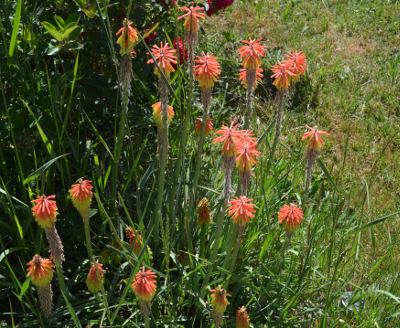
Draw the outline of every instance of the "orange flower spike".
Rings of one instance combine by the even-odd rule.
[[[292,72],[296,74],[296,76],[290,76],[289,79],[292,82],[296,82],[300,77],[300,75],[304,75],[306,70],[306,55],[300,51],[293,51],[289,54],[284,54],[287,59],[282,62],[282,64],[288,64]]]
[[[215,289],[211,289],[210,292],[212,292],[211,297],[211,302],[213,310],[216,314],[223,314],[225,311],[229,303],[227,299],[227,296],[231,296],[231,294],[229,294],[220,286],[219,286]]]
[[[150,270],[145,271],[145,267],[143,265],[142,271],[138,271],[132,284],[132,287],[138,299],[144,301],[148,302],[152,300],[156,292],[156,284],[155,284],[157,276]]]
[[[195,63],[200,64],[194,66],[194,71],[195,79],[199,81],[199,86],[202,88],[210,88],[214,86],[214,82],[216,82],[219,77],[220,72],[220,65],[218,62],[218,58],[211,54],[202,52],[203,57],[197,56],[198,60],[195,60]]]
[[[177,64],[176,58],[177,60],[177,57],[173,54],[176,53],[176,49],[172,49],[167,42],[163,47],[163,42],[161,42],[161,46],[159,47],[156,45],[153,46],[152,52],[151,52],[157,62],[158,65],[161,69],[166,77],[169,77],[171,72],[175,71],[171,64]],[[158,68],[156,68],[155,73],[160,79],[162,75],[158,72]],[[154,63],[154,59],[147,60],[147,64]]]
[[[163,125],[162,112],[162,107],[161,102],[158,102],[152,105],[153,109],[153,116],[159,128],[162,129]],[[168,125],[170,124],[174,115],[173,107],[169,105],[168,104],[167,111],[168,111],[167,120]]]
[[[229,210],[229,216],[232,216],[232,221],[240,226],[244,226],[249,222],[251,218],[254,218],[254,214],[256,211],[254,208],[255,205],[250,203],[253,199],[248,198],[245,196],[239,196],[241,197],[236,197],[229,202],[231,206],[228,210]]]
[[[133,251],[136,256],[140,256],[139,255],[143,247],[142,238],[140,234],[136,235],[134,232],[132,227],[129,227],[125,229],[125,230],[126,235],[129,240],[130,245],[133,245],[134,240],[135,242],[135,244],[133,248]]]
[[[302,208],[298,208],[296,204],[291,203],[290,206],[286,205],[286,204],[281,208],[279,213],[278,214],[278,219],[280,224],[283,224],[284,229],[292,232],[299,228],[300,227],[300,223],[303,222],[303,215]]]
[[[124,27],[123,27],[115,34],[117,35],[121,34],[121,35],[116,42],[120,44],[121,47],[120,52],[121,55],[123,53],[132,46],[135,42],[139,40],[136,30],[131,26],[132,24],[133,23],[125,18],[124,22],[123,23]],[[132,49],[132,53],[136,54],[136,52]],[[125,37],[125,41],[124,43],[124,39]]]
[[[38,196],[36,200],[32,200],[31,203],[36,203],[36,205],[32,207],[33,214],[38,224],[43,228],[50,228],[56,220],[57,210],[57,206],[55,201],[51,200],[55,198],[55,195],[48,196],[42,195],[43,196]]]
[[[287,90],[288,86],[290,85],[290,81],[289,78],[294,76],[295,78],[296,74],[292,72],[289,65],[278,61],[277,65],[275,65],[271,66],[271,69],[275,74],[270,77],[275,79],[273,83],[277,88],[277,89],[282,91]]]
[[[244,69],[255,70],[260,66],[261,62],[261,57],[265,57],[264,53],[267,49],[266,47],[261,45],[260,42],[263,38],[257,39],[259,40],[249,38],[249,41],[244,40],[240,42],[247,44],[246,46],[242,46],[238,51],[240,54],[240,59],[244,58],[243,63]]]
[[[97,293],[101,288],[102,283],[103,285],[103,271],[102,267],[103,265],[97,261],[96,263],[92,263],[92,268],[91,268],[87,277],[86,282],[88,289],[93,293]],[[98,278],[95,265],[97,265],[98,270],[100,275],[100,281]]]
[[[236,313],[236,328],[250,328],[249,316],[248,315],[245,307],[243,306],[239,308]]]
[[[244,130],[242,134],[242,139],[241,137],[242,142],[253,142],[257,140],[256,136],[255,138],[254,135],[253,130]]]
[[[198,219],[198,223],[199,225],[211,223],[212,219],[210,214],[209,201],[207,198],[204,198],[199,202],[198,207],[198,213],[199,211]]]
[[[207,136],[212,132],[213,126],[212,119],[208,117],[207,120],[205,130],[205,136]],[[198,135],[200,135],[201,126],[202,122],[202,117],[198,117],[200,118],[197,118],[194,124],[195,126],[195,130]]]
[[[186,19],[184,23],[186,30],[191,31],[196,31],[199,29],[198,22],[199,17],[201,19],[205,18],[205,14],[201,12],[199,12],[204,10],[204,8],[200,7],[192,7],[194,6],[194,2],[192,2],[192,6],[189,7],[191,8],[183,7],[178,7],[178,9],[186,11],[187,13],[179,17],[178,16],[178,20],[182,19],[186,17]]]
[[[230,127],[228,128],[229,127],[223,125],[219,131],[215,132],[215,134],[220,134],[223,136],[218,137],[213,140],[214,145],[215,144],[219,142],[224,142],[222,152],[225,156],[231,157],[237,154],[236,145],[237,141],[242,138],[242,134],[245,130],[235,130],[238,128],[239,124],[238,124],[234,126],[234,122],[232,122]]]
[[[91,184],[92,181],[79,179],[78,183],[73,185],[71,191],[70,191],[72,202],[75,207],[81,214],[82,215],[88,212],[92,201],[93,193],[92,191],[93,187]]]
[[[250,171],[253,166],[258,162],[254,157],[254,156],[258,156],[261,154],[254,147],[258,144],[254,142],[247,142],[243,143],[239,141],[236,145],[238,156],[236,159],[236,166],[239,170],[244,171]]]
[[[313,148],[314,150],[318,150],[326,143],[321,139],[321,134],[323,134],[329,136],[331,135],[325,131],[317,130],[317,128],[314,129],[306,125],[304,126],[312,131],[307,132],[303,135],[302,140],[304,140],[310,137],[311,137],[308,143],[308,148]]]
[[[40,255],[36,254],[31,261],[25,265],[31,266],[26,270],[28,271],[27,275],[31,280],[33,284],[39,287],[45,287],[49,285],[53,277],[53,271],[54,264],[48,259],[41,259]]]
[[[248,71],[244,68],[239,70],[239,81],[246,86],[246,71]],[[257,68],[256,71],[256,75],[255,86],[256,86],[258,82],[262,83],[262,78],[264,75],[262,74],[263,70],[262,68]]]

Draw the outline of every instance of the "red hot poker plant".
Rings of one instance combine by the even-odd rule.
[[[148,317],[150,314],[150,301],[154,298],[156,291],[156,286],[155,282],[157,277],[155,273],[150,270],[145,270],[145,267],[143,265],[142,271],[138,271],[132,284],[132,288],[135,294],[138,298],[140,303],[143,314]]]

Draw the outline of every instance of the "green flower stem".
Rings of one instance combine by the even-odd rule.
[[[67,296],[67,298],[71,299],[71,296],[69,292],[68,293],[65,284],[64,277],[62,271],[61,265],[59,264],[57,264],[55,265],[56,269],[57,277],[61,291]]]
[[[226,254],[225,259],[223,264],[223,268],[226,269],[228,268],[229,262],[231,258],[233,259],[231,255],[231,251],[235,237],[238,231],[237,229],[237,225],[232,223],[229,225],[229,229],[227,237],[227,242],[225,242],[226,248],[225,247]],[[221,273],[221,277],[223,278],[225,277],[225,273]]]
[[[210,260],[211,264],[208,267],[207,271],[206,276],[203,283],[200,295],[200,298],[204,298],[204,297],[209,280],[213,269],[213,265],[215,262],[218,252],[221,234],[223,226],[225,212],[228,205],[228,202],[224,202],[224,204],[220,207],[220,211],[218,212],[216,221],[218,221],[218,224],[214,241],[213,251]]]
[[[232,258],[232,260],[230,268],[230,274],[232,274],[235,268],[236,261],[241,242],[240,243],[241,237],[238,235],[235,246]],[[225,283],[224,287],[225,291],[228,287],[229,285],[229,282],[230,278],[229,277]],[[237,230],[236,228],[235,230]]]
[[[93,257],[93,253],[91,243],[90,232],[89,223],[89,219],[88,217],[84,217],[82,216],[84,224],[85,233],[86,241],[86,246],[89,258],[92,262],[94,260]]]
[[[150,328],[150,326],[149,317],[146,315],[144,315],[145,328]]]
[[[208,225],[204,223],[204,224],[201,225],[200,230],[201,237],[200,250],[200,256],[203,260],[205,257],[205,241],[206,233]]]

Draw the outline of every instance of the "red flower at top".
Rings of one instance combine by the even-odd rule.
[[[231,157],[237,154],[236,145],[237,141],[242,138],[242,134],[245,130],[235,130],[238,128],[239,124],[238,124],[234,126],[234,122],[232,122],[230,127],[228,128],[229,127],[223,125],[219,131],[215,132],[215,134],[220,134],[223,136],[218,137],[213,140],[214,145],[215,144],[219,142],[224,142],[222,152],[225,156]]]
[[[282,64],[288,64],[289,67],[291,71],[295,74],[297,75],[294,76],[289,76],[289,80],[292,82],[296,82],[300,77],[300,75],[305,73],[306,67],[306,55],[300,51],[296,51],[296,52],[292,50],[293,51],[289,54],[284,54],[287,59],[282,62]]]
[[[235,199],[233,199],[227,204],[231,204],[231,207],[227,210],[229,210],[229,216],[233,215],[232,219],[234,223],[236,223],[240,226],[244,226],[249,222],[251,218],[253,218],[256,211],[254,208],[255,205],[250,203],[253,199],[248,198],[245,196],[240,196],[239,198],[235,196]]]
[[[87,215],[91,204],[93,193],[92,191],[93,187],[90,182],[92,181],[79,179],[78,184],[76,184],[72,185],[72,188],[70,193],[71,195],[73,205],[77,208],[77,209],[83,216]]]
[[[249,38],[249,41],[244,40],[240,42],[247,44],[247,46],[242,46],[238,51],[240,54],[240,59],[244,58],[243,63],[244,68],[251,70],[256,70],[259,66],[261,63],[261,58],[259,57],[265,57],[265,56],[264,52],[268,49],[266,47],[261,45],[260,42],[262,38],[258,39],[258,40]]]
[[[302,140],[304,140],[310,137],[311,137],[308,143],[308,148],[311,148],[315,150],[318,150],[325,144],[321,137],[321,133],[322,134],[329,136],[331,135],[325,131],[317,130],[317,128],[314,129],[306,125],[304,126],[312,131],[307,132],[303,135]]]
[[[132,46],[135,42],[139,40],[136,30],[131,26],[133,23],[125,18],[123,24],[125,25],[115,34],[117,35],[121,34],[121,35],[116,42],[120,44],[121,47],[120,52],[121,55],[123,53]],[[132,47],[132,52],[136,54],[135,51],[134,51]]]
[[[185,25],[187,31],[197,31],[199,27],[198,24],[198,18],[205,18],[205,14],[198,11],[202,11],[205,9],[201,7],[192,7],[194,6],[194,2],[192,2],[192,6],[189,7],[191,8],[183,7],[178,7],[178,9],[183,10],[185,10],[187,13],[179,17],[178,20],[179,20],[186,17],[186,19],[184,23],[184,27]]]
[[[45,287],[49,285],[53,277],[53,271],[54,264],[48,259],[44,259],[39,256],[41,255],[36,254],[31,261],[25,265],[31,266],[26,270],[28,271],[27,276],[28,278],[30,275],[33,284],[40,287]]]
[[[279,223],[284,225],[284,229],[292,232],[299,228],[301,222],[303,222],[303,215],[302,208],[298,208],[296,204],[291,203],[290,206],[286,205],[286,204],[281,208],[279,214],[278,212]]]
[[[56,222],[57,208],[56,202],[50,199],[55,199],[55,195],[48,196],[42,195],[43,196],[38,196],[36,200],[32,200],[31,203],[37,203],[32,209],[35,219],[39,225],[43,228],[47,228],[51,227],[54,222]]]
[[[170,65],[172,64],[176,64],[176,56],[173,54],[176,53],[176,50],[171,48],[167,42],[164,47],[162,42],[161,41],[161,46],[154,45],[152,50],[152,54],[157,62],[158,65],[161,69],[167,78],[168,77],[169,77],[171,72],[173,72],[176,70]],[[155,74],[158,75],[161,79],[161,74],[159,73],[157,68],[156,67]],[[147,63],[154,63],[154,59],[150,59]]]
[[[195,79],[199,81],[199,86],[202,88],[210,88],[214,86],[214,83],[218,78],[221,71],[219,70],[220,66],[218,62],[218,58],[211,54],[202,52],[203,56],[197,56],[197,60],[194,62],[200,65],[194,65],[194,71]]]
[[[133,282],[132,287],[135,293],[139,300],[146,301],[148,302],[152,300],[155,294],[156,290],[155,280],[157,277],[153,271],[149,270],[145,271],[145,267],[143,265],[142,271],[138,271]]]
[[[233,4],[234,0],[216,0],[215,3],[215,7],[214,9],[219,10],[223,9]],[[213,0],[207,0],[208,6],[209,4],[209,8],[206,12],[207,16],[211,16],[215,14],[214,10],[213,9],[212,4]]]
[[[282,63],[278,61],[277,65],[275,65],[271,66],[271,69],[275,74],[270,77],[275,79],[276,80],[272,83],[277,87],[278,90],[287,90],[287,89],[290,84],[290,77],[294,77],[297,75],[296,74],[292,72],[290,67],[289,64]]]
[[[239,170],[244,171],[250,171],[253,166],[257,163],[257,161],[254,157],[254,156],[258,156],[261,154],[254,147],[258,144],[255,142],[241,142],[239,141],[236,145],[238,156],[236,159],[236,165]]]

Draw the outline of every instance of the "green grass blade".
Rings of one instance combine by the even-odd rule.
[[[17,36],[19,28],[20,20],[21,16],[21,12],[22,0],[18,0],[17,6],[14,18],[12,35],[9,49],[9,56],[12,57],[16,46]]]
[[[49,161],[43,165],[38,169],[34,172],[29,175],[23,182],[23,184],[26,184],[34,180],[52,164],[58,160],[58,159],[70,154],[71,153],[67,153],[59,156]]]
[[[82,328],[82,326],[73,308],[69,302],[67,298],[63,292],[61,290],[61,292],[68,307],[68,309],[71,315],[76,327]]]

